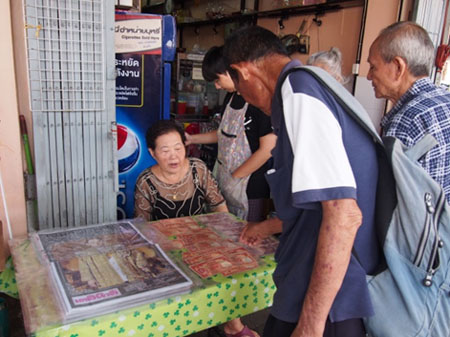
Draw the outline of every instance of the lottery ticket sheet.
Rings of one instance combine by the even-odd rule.
[[[180,250],[183,262],[193,271],[203,279],[219,274],[227,276],[256,268],[260,256],[274,253],[278,244],[278,240],[272,237],[266,239],[254,248],[239,243],[239,237],[246,223],[229,213],[212,213],[204,215],[161,220],[148,223],[151,226],[171,241],[171,248]]]

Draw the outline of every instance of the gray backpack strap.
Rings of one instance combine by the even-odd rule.
[[[413,161],[417,161],[423,156],[431,150],[434,146],[438,145],[438,143],[434,136],[430,134],[426,134],[423,138],[418,141],[415,145],[405,151],[405,154]]]
[[[327,72],[321,68],[313,66],[303,66],[290,69],[288,73],[298,70],[302,70],[307,72],[313,76],[317,81],[325,86],[337,101],[349,114],[351,116],[358,121],[361,126],[371,135],[375,142],[382,144],[381,138],[375,128],[372,121],[364,108],[356,98],[352,95],[338,82]]]

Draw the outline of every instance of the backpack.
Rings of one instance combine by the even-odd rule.
[[[317,79],[334,97],[341,105],[373,138],[377,148],[379,164],[379,174],[376,198],[376,212],[375,223],[378,240],[384,256],[384,261],[375,275],[368,275],[367,280],[375,315],[363,319],[367,332],[371,337],[437,337],[450,336],[450,208],[446,201],[443,188],[431,178],[417,161],[438,143],[432,135],[427,135],[412,147],[408,149],[397,139],[393,137],[380,138],[364,108],[347,90],[322,69],[315,67],[302,66],[288,70],[284,75],[283,81],[288,74],[294,71],[306,71]],[[357,253],[353,249],[353,255],[358,259]]]

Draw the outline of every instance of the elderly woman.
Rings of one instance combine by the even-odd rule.
[[[156,123],[147,131],[146,138],[148,149],[157,163],[153,166],[143,171],[138,178],[135,189],[135,216],[141,216],[148,220],[154,220],[196,215],[204,213],[208,211],[227,212],[228,210],[224,199],[218,188],[217,182],[201,160],[193,158],[186,158],[185,140],[184,130],[172,120],[161,120]]]
[[[344,85],[348,82],[348,78],[345,77],[342,73],[342,54],[338,47],[332,47],[326,51],[320,51],[310,55],[306,62],[307,65],[311,65],[319,67],[325,70],[331,75],[339,82]],[[281,41],[286,49],[287,52],[291,59],[296,59],[303,63],[305,55],[300,52],[300,42],[297,36],[293,34],[289,34],[282,37]]]
[[[187,158],[185,146],[186,140],[184,132],[174,121],[162,120],[155,124],[147,131],[146,138],[148,148],[157,164],[143,171],[138,178],[135,190],[135,216],[141,216],[148,220],[154,220],[187,216],[199,214],[209,211],[228,212],[225,201],[212,174],[201,160],[193,158]],[[242,324],[240,317],[227,322],[224,326],[224,332],[227,337],[258,337],[258,334]]]
[[[335,78],[340,83],[344,84],[348,81],[342,74],[342,53],[337,47],[333,47],[329,49],[331,50],[317,52],[313,54],[308,58],[307,63],[308,65],[312,65],[320,67],[325,70]]]

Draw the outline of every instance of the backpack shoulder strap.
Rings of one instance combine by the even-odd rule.
[[[437,145],[438,143],[434,136],[430,134],[426,134],[426,135],[410,148],[404,151],[407,156],[413,161],[417,161],[423,156],[430,151],[433,147]]]
[[[351,116],[372,136],[375,142],[382,144],[382,141],[371,120],[367,113],[360,103],[338,82],[324,70],[318,67],[312,66],[301,66],[297,67],[294,67],[286,71],[282,76],[279,83],[283,83],[289,74],[296,71],[305,71],[311,75],[328,90],[328,91],[345,110]],[[281,86],[277,93],[279,102],[282,102],[281,95]]]

